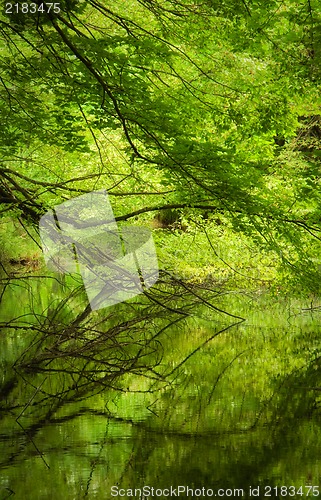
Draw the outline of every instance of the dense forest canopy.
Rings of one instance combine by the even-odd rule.
[[[309,290],[318,288],[318,255],[321,211],[319,190],[321,129],[319,79],[320,66],[321,8],[317,1],[179,1],[135,0],[110,2],[65,0],[60,3],[60,12],[0,13],[1,43],[0,73],[1,111],[1,170],[0,193],[1,214],[36,224],[43,213],[60,201],[104,187],[113,199],[118,221],[171,208],[186,210],[205,218],[219,216],[236,231],[246,233],[263,249],[276,251],[282,261]]]

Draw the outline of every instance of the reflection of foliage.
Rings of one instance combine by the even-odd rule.
[[[210,290],[207,285],[188,284],[172,276],[166,272],[162,272],[158,284],[133,301],[116,305],[104,311],[92,312],[88,305],[84,310],[80,304],[83,293],[83,288],[76,288],[64,299],[53,299],[47,309],[21,315],[14,315],[0,324],[0,329],[8,335],[12,331],[21,336],[20,355],[13,353],[12,367],[7,365],[0,389],[2,418],[11,413],[15,414],[18,423],[31,441],[49,418],[55,420],[58,409],[65,409],[67,403],[75,403],[96,395],[113,391],[153,394],[171,386],[188,360],[211,340],[233,325],[233,320],[243,320],[216,307],[213,303],[221,292],[219,288]],[[222,329],[218,328],[199,341],[198,345],[173,365],[164,354],[165,341],[181,322],[185,323],[197,314],[206,319],[206,311],[232,319],[231,325]],[[28,275],[16,279],[9,276],[3,280],[4,286],[3,301],[13,285],[28,287]],[[66,282],[54,278],[52,287],[56,294],[61,286],[66,293]],[[24,424],[30,415],[34,418],[32,424]],[[46,281],[50,283],[50,276]]]
[[[154,288],[145,292],[145,296],[136,301],[117,305],[105,312],[92,312],[89,306],[77,314],[73,312],[78,294],[84,292],[76,290],[67,298],[57,304],[53,304],[43,313],[35,313],[33,318],[20,316],[1,323],[1,329],[8,330],[23,331],[30,340],[14,365],[15,374],[12,379],[6,382],[1,391],[8,401],[6,408],[10,409],[15,400],[15,383],[22,378],[30,384],[29,388],[32,393],[38,375],[44,375],[39,392],[33,399],[31,406],[52,399],[54,405],[59,406],[67,401],[75,401],[111,388],[122,390],[122,377],[126,374],[145,377],[156,390],[171,382],[163,373],[162,362],[162,337],[172,326],[196,313],[198,307],[202,306],[227,315],[211,303],[221,292],[199,285],[189,285],[165,273]]]
[[[20,355],[12,354],[13,371],[8,368],[1,390],[3,420],[8,420],[9,414],[17,416],[19,424],[25,433],[25,443],[32,438],[39,454],[44,450],[38,438],[49,421],[57,425],[87,414],[96,419],[101,418],[126,424],[180,437],[200,436],[212,433],[248,432],[255,426],[260,433],[260,424],[283,422],[281,415],[285,413],[284,426],[289,418],[301,417],[315,408],[315,393],[309,390],[309,398],[300,398],[306,394],[305,386],[318,383],[318,373],[311,364],[310,371],[314,378],[307,379],[301,367],[307,364],[318,343],[317,334],[313,340],[309,331],[302,340],[299,335],[288,336],[289,328],[281,328],[271,319],[271,326],[266,319],[262,329],[253,327],[249,330],[240,318],[221,312],[227,309],[236,309],[232,296],[213,283],[188,284],[163,272],[157,285],[138,298],[103,311],[91,312],[81,306],[82,290],[76,290],[64,300],[53,299],[50,306],[28,315],[13,315],[0,325],[3,332],[15,331],[23,345],[19,347]],[[130,397],[142,403],[138,410],[128,408]],[[264,301],[262,314],[276,313],[275,303],[268,312]],[[8,460],[4,457],[4,464],[19,457],[19,449]],[[16,281],[19,286],[28,282],[26,278]],[[141,413],[147,421],[139,423]],[[68,285],[56,282],[55,288]]]

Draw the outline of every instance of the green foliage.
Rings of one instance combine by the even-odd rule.
[[[304,6],[288,0],[281,6],[274,1],[249,3],[241,1],[179,3],[170,1],[140,2],[132,0],[125,4],[116,0],[108,2],[62,2],[60,14],[0,16],[2,39],[0,58],[0,111],[3,117],[0,125],[3,180],[0,187],[0,203],[5,213],[11,210],[36,222],[46,209],[68,197],[97,188],[107,188],[112,194],[116,186],[115,209],[121,216],[146,206],[180,205],[193,211],[193,206],[210,206],[224,217],[235,233],[229,236],[231,242],[241,231],[263,250],[272,251],[283,256],[282,269],[286,276],[290,270],[303,287],[306,274],[306,290],[317,289],[318,271],[312,267],[320,223],[319,174],[319,116],[320,96],[318,78],[320,52],[321,12],[315,1]]]

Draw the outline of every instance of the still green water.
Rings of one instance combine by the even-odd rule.
[[[36,327],[50,311],[49,307],[61,292],[45,280],[38,280],[36,286],[6,288],[1,305],[1,323],[13,327],[1,329],[1,366],[0,499],[37,499],[188,498],[293,498],[318,497],[321,472],[321,416],[319,410],[319,389],[321,385],[320,334],[318,309],[309,312],[310,304],[296,301],[228,294],[217,298],[217,305],[247,319],[241,323],[213,312],[192,317],[179,326],[173,325],[160,335],[157,349],[163,352],[157,371],[167,375],[168,382],[152,386],[147,378],[136,373],[127,373],[109,387],[93,395],[88,393],[78,398],[63,397],[67,382],[62,372],[37,373],[19,368],[16,361],[22,353],[31,350]],[[18,315],[29,328],[17,328],[10,321]],[[66,368],[71,361],[64,360]],[[152,328],[152,321],[146,328]]]

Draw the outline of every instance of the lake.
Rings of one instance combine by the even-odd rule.
[[[32,499],[191,498],[247,498],[318,497],[321,471],[320,366],[320,344],[318,303],[287,298],[273,297],[265,293],[257,294],[215,292],[212,298],[216,309],[209,308],[202,302],[184,310],[182,296],[178,300],[176,287],[164,315],[155,301],[169,289],[158,289],[148,302],[141,298],[95,313],[88,311],[83,291],[71,293],[74,285],[47,277],[32,279],[27,276],[5,286],[1,304],[1,359],[0,498]],[[71,294],[65,303],[66,290]],[[230,316],[217,310],[229,311]]]

